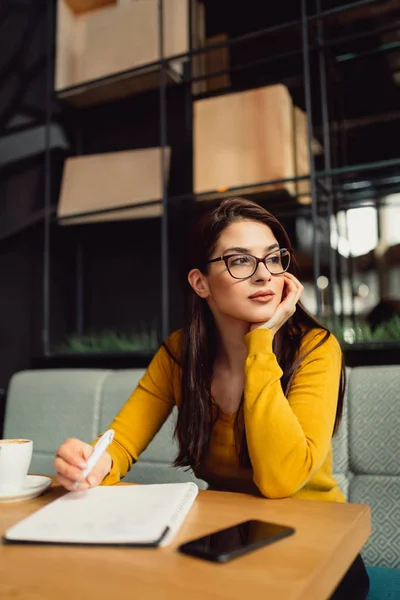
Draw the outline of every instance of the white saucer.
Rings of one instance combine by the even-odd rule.
[[[49,477],[34,475],[27,475],[23,488],[17,492],[10,493],[0,492],[0,503],[15,502],[34,498],[38,496],[51,485],[52,481]]]

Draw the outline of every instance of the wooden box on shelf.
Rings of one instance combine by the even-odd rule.
[[[161,147],[73,157],[68,159],[65,163],[57,215],[60,223],[65,225],[156,217],[162,215],[162,203]],[[75,215],[101,210],[115,209],[132,204],[138,204],[132,208],[71,218]],[[165,148],[166,173],[169,174],[170,148]]]
[[[194,103],[194,190],[199,200],[214,198],[228,188],[245,186],[238,194],[247,194],[283,190],[292,196],[301,193],[299,200],[305,203],[310,202],[308,182],[299,183],[288,181],[260,187],[254,187],[258,183],[292,178],[298,175],[307,175],[309,171],[306,128],[304,124],[305,115],[301,110],[294,107],[289,91],[285,86],[281,84],[199,100]],[[301,125],[296,132],[295,121]]]
[[[56,46],[55,89],[59,97],[77,106],[86,106],[130,95],[159,85],[159,65],[150,64],[160,61],[158,0],[91,0],[58,0]],[[189,2],[197,2],[197,0],[164,0],[164,57],[188,52],[189,48]],[[183,72],[183,59],[168,63],[167,74],[168,83],[180,80]],[[140,69],[133,73],[127,72],[133,69]]]

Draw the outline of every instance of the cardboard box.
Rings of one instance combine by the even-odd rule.
[[[116,0],[109,2],[58,0],[56,46],[55,90],[58,96],[77,106],[84,106],[121,97],[159,85],[159,66],[150,64],[160,60],[159,37],[158,0]],[[164,0],[164,57],[187,52],[189,48],[189,1],[194,2],[198,0]],[[184,58],[168,64],[167,79],[169,83],[179,80],[183,72]],[[75,12],[72,7],[79,8],[89,7],[93,4],[102,8]],[[144,68],[132,74],[124,73],[126,70]],[[104,77],[108,80],[94,82]]]
[[[263,190],[251,187],[256,183],[292,177],[294,173],[294,154],[293,109],[292,100],[286,87],[281,84],[267,87],[200,100],[194,103],[194,192],[198,194],[239,186],[248,186],[241,193],[249,193]],[[284,187],[291,194],[295,193],[294,183],[274,184],[264,189],[273,191]],[[209,193],[204,199],[212,197]]]
[[[295,118],[296,112],[288,90],[283,84],[265,87],[196,101],[194,105],[194,188],[195,194],[204,194],[199,200],[216,197],[229,188],[245,186],[237,195],[283,190],[294,197],[299,187],[303,193],[309,189],[309,182],[301,183],[291,182],[277,183],[260,187],[253,187],[258,183],[292,178],[299,174],[309,174],[309,165],[306,129],[304,125],[304,113],[297,108],[297,119],[301,126],[296,133]],[[309,202],[311,198],[303,197],[302,202]]]
[[[67,159],[65,163],[57,215],[60,223],[64,225],[144,218],[157,217],[162,214],[162,205],[161,148],[144,149],[74,157]],[[131,204],[138,204],[137,207],[111,212],[65,219],[75,214],[88,213],[92,211],[122,207]],[[165,148],[166,171],[169,175],[170,155],[170,148]],[[145,205],[145,202],[161,201],[160,203]]]
[[[223,47],[193,56],[191,65],[193,77],[202,76],[206,74],[224,70],[229,68],[229,46],[223,46]],[[192,39],[192,48],[197,50],[205,46],[210,46],[219,43],[228,41],[228,37],[226,33],[222,33],[206,38],[205,23],[205,8],[203,3],[192,2],[191,19],[191,24],[192,32],[196,32]],[[194,96],[230,86],[230,80],[229,73],[206,79],[202,79],[192,84],[192,92]]]
[[[91,10],[96,9],[112,4],[116,4],[118,0],[66,0],[66,3],[73,12],[77,14],[90,11]]]
[[[222,71],[227,71],[226,73],[198,81],[193,83],[192,88],[192,92],[194,96],[200,95],[209,92],[229,88],[231,84],[229,70],[229,50],[228,45],[194,57],[192,64],[192,71],[193,77],[202,76],[206,74],[210,74]],[[203,46],[211,46],[218,43],[226,42],[228,38],[227,34],[222,33],[204,39]]]

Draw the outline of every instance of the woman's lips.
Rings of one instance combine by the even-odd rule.
[[[251,298],[249,298],[251,301],[256,302],[263,304],[265,304],[269,302],[273,299],[273,295],[269,295],[267,296],[259,296]]]
[[[249,297],[250,300],[263,304],[265,304],[271,301],[274,297],[274,293],[272,292],[259,292]]]

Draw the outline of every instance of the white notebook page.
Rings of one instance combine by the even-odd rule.
[[[159,540],[166,528],[171,528],[160,546],[169,543],[176,533],[197,496],[198,488],[193,482],[185,483],[144,485],[140,486],[102,486],[79,492],[71,492],[44,507],[9,529],[4,537],[11,541],[33,541],[60,543],[125,544],[143,544],[154,543]]]

